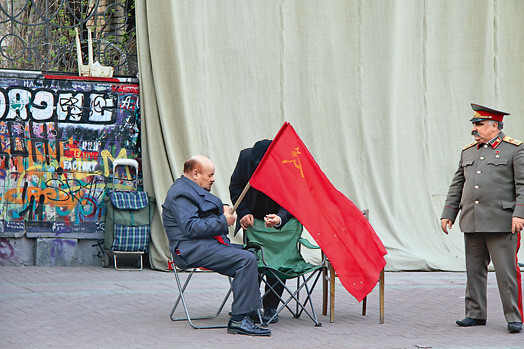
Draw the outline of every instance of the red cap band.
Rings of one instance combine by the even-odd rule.
[[[474,114],[474,118],[485,119],[494,120],[492,121],[502,122],[503,120],[504,115],[491,113],[487,111],[475,111]]]

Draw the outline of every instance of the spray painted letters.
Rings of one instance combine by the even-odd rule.
[[[139,132],[140,122],[138,85],[133,83],[94,81],[87,82],[67,79],[47,79],[41,76],[33,78],[4,78],[0,76],[0,233],[23,231],[34,236],[40,232],[54,231],[58,235],[74,237],[74,232],[102,234],[105,209],[103,202],[107,187],[112,183],[112,160],[119,158],[140,158]]]

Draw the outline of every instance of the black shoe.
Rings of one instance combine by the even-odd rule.
[[[509,322],[507,326],[508,331],[511,333],[520,333],[522,329],[522,323],[518,322]]]
[[[256,324],[260,324],[261,322],[259,316],[259,312],[257,311],[253,311],[248,314],[248,315],[251,320]],[[260,314],[260,315],[262,318],[262,322],[266,321],[265,320],[263,316],[263,313]]]
[[[456,324],[463,327],[467,327],[479,325],[486,325],[486,320],[484,319],[477,319],[466,317],[465,319],[459,320],[456,321]]]
[[[277,314],[276,316],[276,309],[271,308],[269,309],[264,309],[263,318],[264,323],[277,323],[279,319]]]
[[[236,334],[241,334],[255,336],[271,336],[271,331],[265,328],[261,328],[255,325],[252,320],[249,316],[245,316],[241,321],[237,321],[229,320],[227,329],[227,333]]]
[[[271,317],[276,313],[276,309],[269,309],[262,312],[261,313],[262,323],[265,324],[272,324],[278,322],[278,315],[273,318]],[[248,314],[251,319],[256,324],[260,324],[261,322],[257,311],[254,311]]]

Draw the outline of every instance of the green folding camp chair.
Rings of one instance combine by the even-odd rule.
[[[284,292],[280,299],[281,303],[273,316],[261,325],[266,327],[286,307],[296,319],[304,312],[312,319],[316,326],[322,326],[317,318],[311,297],[318,280],[326,266],[325,259],[318,265],[313,265],[305,261],[300,252],[301,247],[320,249],[301,237],[303,226],[294,218],[289,221],[279,230],[272,228],[266,228],[263,221],[256,219],[253,227],[249,227],[244,236],[247,247],[255,250],[258,260],[259,273],[263,281],[269,288],[266,294],[274,288],[266,281],[266,275],[275,278],[284,288]],[[281,280],[297,279],[296,289],[291,289]],[[300,299],[300,292],[305,293],[303,300]],[[295,303],[295,309],[292,309],[292,303]]]

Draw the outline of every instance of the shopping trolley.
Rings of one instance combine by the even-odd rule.
[[[103,268],[110,266],[110,258],[113,257],[115,269],[120,270],[142,270],[143,266],[143,254],[148,252],[150,238],[151,222],[155,207],[155,199],[149,196],[147,192],[142,191],[138,191],[138,162],[133,159],[118,159],[113,162],[113,188],[104,199],[106,204],[106,217],[104,247],[104,253],[102,263]],[[117,257],[123,255],[138,256],[136,268],[118,268]],[[122,180],[118,175],[118,169],[129,169],[132,180],[123,179],[123,182],[131,182],[126,185],[119,185],[119,189],[117,189],[117,181]]]

